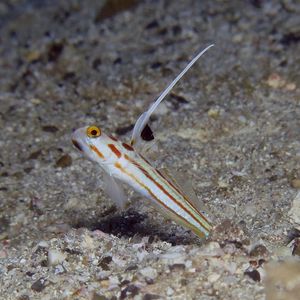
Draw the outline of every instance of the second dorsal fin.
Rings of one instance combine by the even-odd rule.
[[[163,169],[159,169],[159,172],[166,178],[185,195],[197,210],[202,213],[206,216],[209,214],[209,211],[204,203],[197,196],[193,188],[192,182],[191,181],[186,179],[186,176],[176,171],[172,170],[172,172],[165,168],[161,168]]]

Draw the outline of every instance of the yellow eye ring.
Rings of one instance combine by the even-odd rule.
[[[99,137],[101,134],[101,129],[96,126],[91,126],[89,127],[88,127],[86,132],[88,137],[93,138]]]

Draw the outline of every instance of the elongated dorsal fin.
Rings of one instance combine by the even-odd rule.
[[[151,105],[147,111],[141,114],[136,123],[133,130],[131,141],[130,143],[134,146],[139,144],[142,141],[141,134],[146,125],[148,124],[150,117],[155,110],[162,101],[168,94],[176,84],[184,75],[194,64],[205,52],[213,46],[215,45],[211,44],[203,50],[196,55],[188,64],[183,70],[166,88],[152,105]]]

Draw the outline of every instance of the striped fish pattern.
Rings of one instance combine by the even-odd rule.
[[[163,174],[141,155],[135,151],[131,145],[118,141],[115,137],[108,136],[103,133],[99,136],[95,137],[89,137],[87,132],[91,131],[88,126],[77,130],[73,134],[72,141],[76,148],[85,154],[88,153],[89,158],[93,161],[97,162],[111,178],[111,180],[116,179],[129,185],[135,190],[147,198],[169,217],[184,226],[190,229],[200,237],[208,236],[212,226],[204,215],[195,206],[182,190]],[[91,126],[96,129],[100,131],[99,127]]]
[[[97,163],[103,170],[103,179],[105,183],[104,189],[120,208],[123,208],[127,200],[119,181],[127,184],[142,195],[149,199],[151,203],[167,216],[178,223],[191,230],[200,237],[207,237],[213,227],[208,220],[198,208],[198,207],[176,183],[156,168],[140,154],[139,148],[143,145],[143,131],[147,128],[150,117],[153,112],[174,86],[191,67],[212,45],[210,45],[195,56],[178,76],[167,87],[152,105],[138,119],[134,127],[130,144],[124,143],[113,136],[104,134],[96,125],[79,128],[72,135],[72,141],[74,146],[82,153],[93,162]]]

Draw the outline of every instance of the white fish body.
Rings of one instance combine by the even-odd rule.
[[[171,180],[165,175],[154,167],[137,151],[142,142],[141,134],[147,124],[151,115],[158,105],[164,98],[178,81],[197,60],[201,56],[213,45],[210,45],[197,55],[166,89],[154,103],[150,106],[149,110],[143,113],[136,122],[130,144],[123,143],[114,137],[104,134],[98,126],[88,126],[77,129],[72,136],[72,141],[76,148],[85,155],[92,161],[98,164],[104,171],[104,180],[107,192],[119,207],[123,207],[126,201],[126,197],[116,180],[126,183],[139,193],[147,198],[166,215],[183,226],[190,229],[196,234],[201,237],[207,237],[213,226],[187,195]]]

